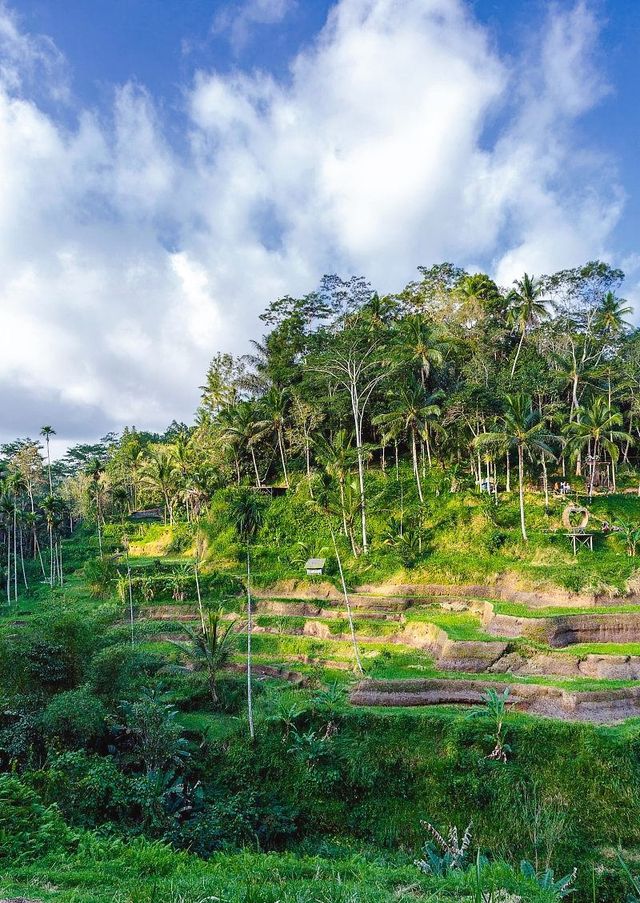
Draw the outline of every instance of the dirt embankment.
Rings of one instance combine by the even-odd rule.
[[[575,644],[588,643],[640,643],[640,612],[578,614],[545,618],[519,617],[496,613],[493,604],[486,602],[482,614],[483,627],[491,635],[512,638],[524,637],[544,642],[553,647],[560,648]]]
[[[354,705],[391,706],[407,706],[454,705],[477,706],[483,704],[486,690],[492,688],[500,692],[509,686],[510,692],[509,703],[515,710],[573,721],[586,721],[605,724],[618,722],[640,714],[640,687],[627,688],[607,691],[573,692],[550,686],[531,684],[510,684],[462,680],[428,679],[424,680],[391,680],[385,681],[363,680],[356,685],[349,696]]]

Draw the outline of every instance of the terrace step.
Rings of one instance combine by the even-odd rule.
[[[492,603],[484,603],[483,622],[484,628],[489,634],[512,638],[523,637],[542,641],[555,648],[560,648],[575,644],[592,643],[627,644],[640,641],[640,612],[567,615],[560,615],[556,617],[538,618],[520,617],[496,613]]]
[[[540,684],[510,684],[480,681],[436,679],[400,680],[376,680],[366,679],[359,682],[350,692],[350,701],[355,705],[388,706],[406,706],[455,705],[476,706],[484,704],[484,695],[489,688],[502,692],[508,687],[510,691],[509,705],[520,711],[572,721],[584,721],[607,724],[623,721],[627,718],[640,716],[640,687],[623,688],[604,691],[570,691]]]

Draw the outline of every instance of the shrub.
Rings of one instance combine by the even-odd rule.
[[[104,731],[106,711],[102,703],[86,686],[58,694],[49,703],[42,716],[42,723],[45,733],[50,737],[58,740],[68,747],[75,747],[95,744]]]
[[[44,854],[70,846],[74,840],[74,835],[64,822],[55,806],[46,807],[36,793],[25,785],[16,777],[0,773],[0,860],[4,859],[12,862],[24,858],[33,859]]]
[[[123,643],[105,648],[92,657],[89,673],[89,682],[92,689],[97,695],[107,700],[118,700],[128,697],[133,689],[157,671],[163,664],[162,659],[156,655],[134,648],[127,644]]]
[[[117,566],[115,558],[109,556],[105,556],[88,560],[85,564],[83,570],[84,576],[92,594],[96,597],[106,597],[110,592],[117,575]]]

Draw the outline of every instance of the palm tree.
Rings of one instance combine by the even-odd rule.
[[[160,447],[151,449],[143,471],[143,482],[152,490],[161,493],[164,503],[164,520],[166,525],[168,511],[169,515],[169,523],[173,525],[173,503],[176,486],[177,469],[172,451],[166,448]]]
[[[284,432],[287,419],[289,400],[287,390],[271,387],[262,400],[261,407],[263,418],[255,424],[255,441],[270,435],[275,435],[284,475],[285,484],[289,489],[289,482],[284,445]]]
[[[505,397],[505,413],[501,416],[498,426],[494,431],[480,434],[475,438],[474,443],[478,447],[495,445],[506,451],[513,449],[517,452],[518,467],[519,499],[521,530],[523,541],[527,541],[524,498],[524,465],[525,455],[532,457],[535,452],[553,460],[555,456],[549,444],[555,437],[549,432],[539,411],[533,409],[531,397],[521,393]]]
[[[600,330],[606,338],[615,339],[631,324],[625,321],[624,317],[632,313],[634,309],[627,304],[625,300],[617,298],[613,292],[609,291],[604,296],[596,315],[596,323]]]
[[[390,411],[373,419],[375,423],[388,429],[391,435],[395,434],[398,429],[403,429],[410,436],[413,468],[419,495],[420,503],[424,502],[419,469],[417,451],[417,437],[425,437],[428,444],[428,437],[429,425],[432,420],[440,416],[442,410],[436,402],[440,400],[440,392],[426,397],[423,387],[418,382],[411,382],[408,386],[404,386],[397,397],[395,407]],[[429,462],[431,457],[429,449]]]
[[[599,454],[603,449],[608,454],[611,461],[613,490],[616,486],[615,464],[619,456],[618,442],[632,442],[632,437],[626,432],[618,428],[623,425],[623,418],[620,413],[611,409],[603,396],[595,396],[588,405],[580,409],[578,419],[567,424],[563,430],[568,439],[567,447],[571,451],[579,452],[586,448],[591,460],[591,471],[589,481],[589,496],[593,494],[597,464]]]
[[[59,537],[57,532],[61,524],[61,501],[50,494],[42,500],[41,505],[42,510],[45,516],[49,536],[50,552],[50,572],[48,580],[51,587],[57,582],[62,583],[62,569],[58,553],[58,545]]]
[[[350,436],[345,429],[340,429],[335,434],[332,441],[322,437],[317,438],[314,445],[317,459],[322,465],[329,476],[336,480],[339,490],[343,535],[351,537],[353,546],[353,539],[352,532],[348,529],[346,499],[345,495],[348,477],[357,461],[357,455]]]
[[[432,367],[441,365],[443,361],[442,345],[435,334],[433,329],[420,314],[414,314],[401,319],[398,337],[398,344],[402,358],[408,356],[411,363],[416,364],[419,368],[421,383],[425,388]]]
[[[50,440],[51,436],[56,435],[56,431],[49,425],[44,425],[40,431],[40,435],[45,438],[47,454],[48,471],[48,475],[50,494],[53,495],[52,482],[50,448]]]
[[[216,421],[221,439],[233,453],[236,467],[237,482],[240,483],[240,451],[244,448],[248,448],[250,452],[256,480],[256,486],[260,487],[262,483],[255,454],[255,447],[258,437],[257,417],[255,405],[252,401],[243,401],[223,409],[219,414]]]
[[[87,467],[86,473],[90,478],[92,482],[94,492],[94,496],[93,500],[96,508],[96,518],[99,549],[101,559],[103,555],[102,542],[102,534],[101,523],[102,517],[101,494],[100,482],[104,467],[101,461],[97,458],[93,458]]]
[[[185,630],[190,638],[188,643],[173,642],[183,655],[191,660],[196,671],[206,671],[208,688],[213,706],[217,705],[219,701],[217,693],[217,679],[219,672],[229,660],[233,650],[231,642],[235,621],[230,621],[225,627],[223,623],[224,611],[221,607],[214,611],[209,611],[201,626],[201,630],[195,631],[185,624]]]
[[[504,311],[505,299],[500,293],[494,281],[485,274],[477,273],[463,278],[456,288],[454,294],[460,302],[464,321],[476,323],[482,321],[486,314]]]
[[[542,284],[536,278],[525,273],[521,279],[515,281],[515,288],[509,295],[510,306],[509,311],[509,319],[512,326],[520,332],[520,338],[511,371],[511,378],[513,378],[527,329],[549,316],[547,308],[548,300],[542,299]]]

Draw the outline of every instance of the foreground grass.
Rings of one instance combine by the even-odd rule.
[[[404,900],[444,903],[455,900],[477,901],[477,880],[473,870],[441,878],[424,877],[406,856],[386,856],[378,852],[373,859],[346,850],[333,852],[336,858],[256,853],[215,854],[207,861],[143,840],[128,842],[101,840],[86,834],[76,854],[51,856],[29,864],[4,865],[0,870],[0,891],[3,895],[63,903],[200,903],[206,900],[221,903],[397,903]],[[550,903],[556,898],[514,873],[508,866],[498,863],[486,869],[480,880],[483,890],[500,889],[519,894],[518,899],[535,903]]]

